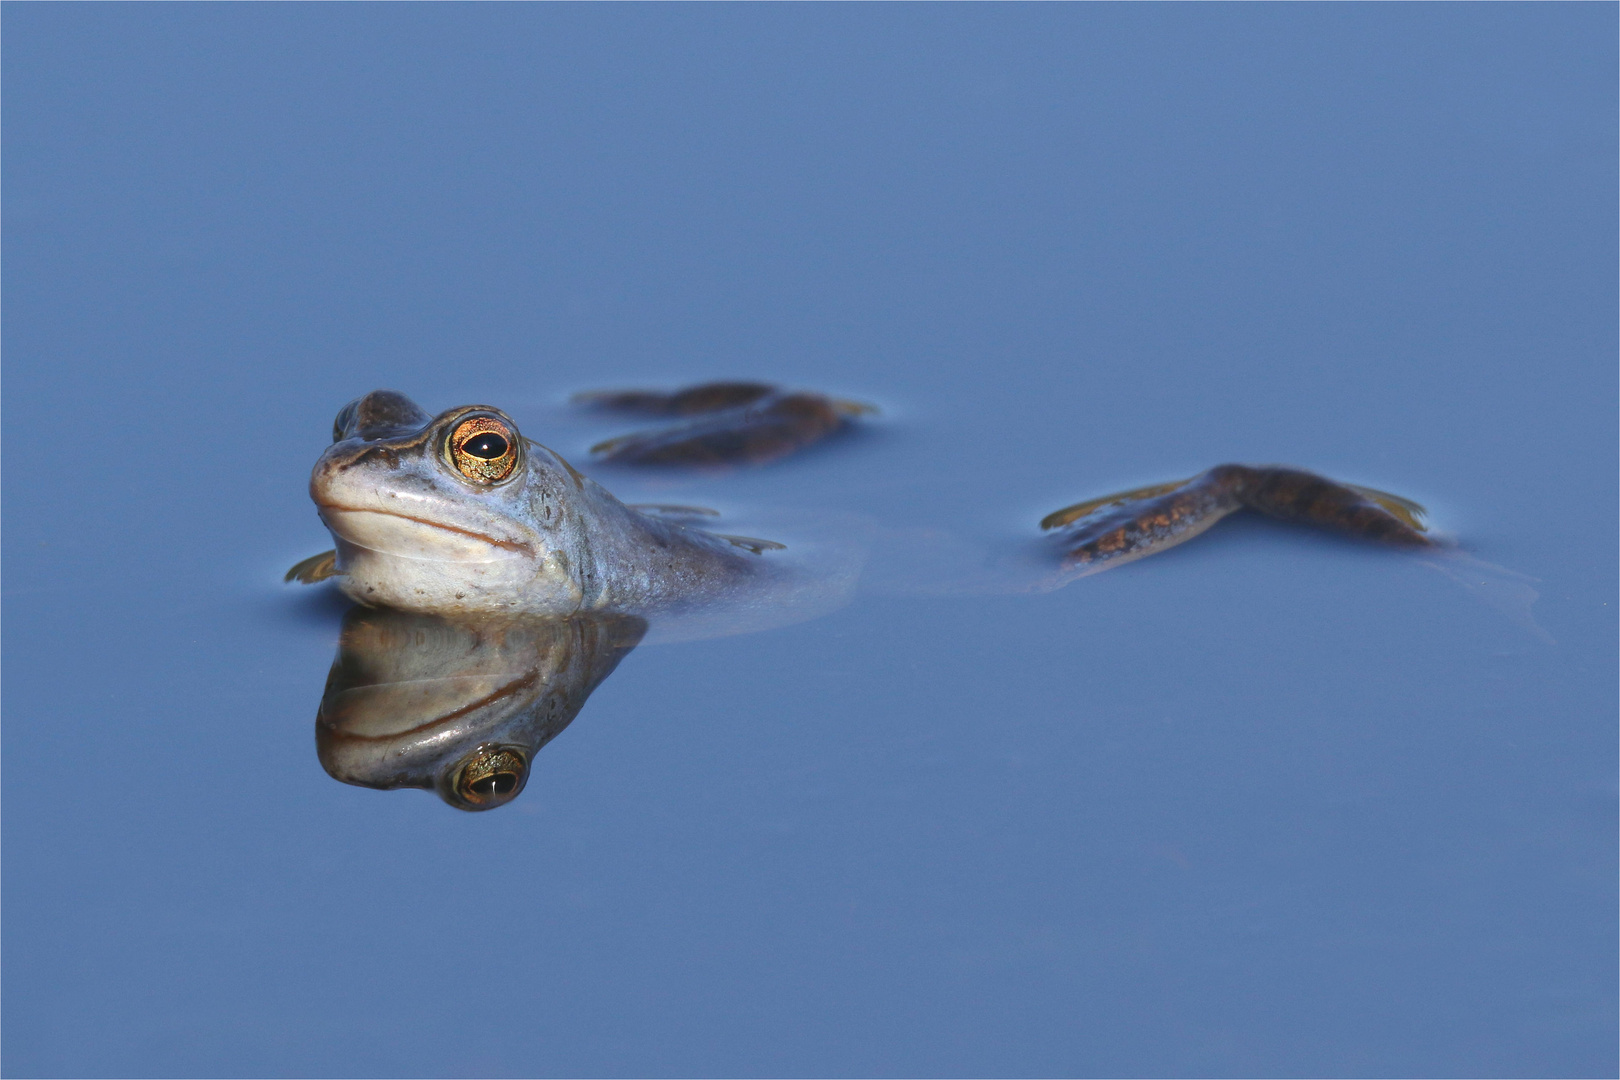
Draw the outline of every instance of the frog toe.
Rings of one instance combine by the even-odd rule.
[[[290,583],[295,581],[302,584],[312,584],[335,577],[342,576],[342,572],[335,567],[335,550],[330,550],[300,561],[289,569],[284,576],[284,582]]]
[[[784,550],[787,546],[779,542],[744,536],[717,533],[712,534],[738,547],[757,555],[769,550]]]

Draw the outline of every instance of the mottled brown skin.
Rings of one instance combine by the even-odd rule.
[[[1435,544],[1432,539],[1371,499],[1362,491],[1302,470],[1278,467],[1248,470],[1240,491],[1244,506],[1277,519],[1302,522],[1360,539],[1407,547],[1427,547]]]
[[[658,416],[691,416],[745,406],[776,392],[777,388],[769,384],[746,382],[718,382],[703,384],[672,392],[634,390],[587,392],[573,396],[576,403],[600,409]]]
[[[609,440],[593,447],[591,452],[604,462],[643,466],[679,466],[715,469],[741,464],[759,465],[779,459],[818,442],[843,428],[855,416],[875,411],[869,406],[806,392],[788,392],[759,383],[709,383],[670,393],[647,391],[601,392],[578,395],[575,400],[599,408],[685,418],[674,425]]]
[[[1188,539],[1238,507],[1235,486],[1229,477],[1205,474],[1206,482],[1191,481],[1165,494],[1131,501],[1087,515],[1067,542],[1072,545],[1065,559],[1065,566],[1082,566],[1110,561],[1135,554],[1146,554]]]
[[[1185,482],[1146,488],[1080,504],[1048,516],[1041,525],[1048,529],[1074,525],[1064,539],[1065,567],[1092,570],[1143,557],[1191,539],[1228,514],[1249,508],[1277,519],[1304,523],[1348,536],[1404,547],[1429,547],[1436,543],[1424,533],[1420,507],[1394,496],[1342,484],[1303,470],[1273,466],[1221,465]]]

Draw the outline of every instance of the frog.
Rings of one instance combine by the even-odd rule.
[[[1230,514],[1247,510],[1280,520],[1304,524],[1344,536],[1409,550],[1427,550],[1444,546],[1428,529],[1425,508],[1412,500],[1372,488],[1337,481],[1291,466],[1222,464],[1188,479],[1140,487],[1080,502],[1050,513],[1039,522],[1042,531],[1057,531],[1062,552],[1062,568],[1071,577],[1086,576],[1149,556],[1193,539]]]
[[[555,452],[521,436],[509,416],[490,406],[461,406],[432,418],[398,391],[378,390],[346,405],[334,422],[333,441],[312,472],[310,492],[338,547],[293,566],[286,578],[308,583],[335,577],[349,597],[367,604],[454,614],[656,611],[684,603],[744,593],[761,572],[759,556],[784,544],[698,527],[709,508],[621,502]],[[1247,510],[1409,550],[1437,548],[1444,542],[1429,533],[1424,507],[1410,499],[1288,466],[1224,464],[1184,480],[1145,486],[1073,504],[1042,518],[1040,529],[1058,534],[1062,557],[1056,571],[1015,591],[1044,590],[1169,549],[1197,536],[1231,513]],[[593,450],[601,460],[631,466],[763,464],[796,452],[876,410],[859,402],[757,382],[709,382],[674,391],[620,390],[575,394],[578,405],[675,419],[675,424],[598,443]]]
[[[334,420],[332,440],[312,469],[309,493],[336,546],[291,568],[286,580],[309,583],[333,578],[347,596],[365,605],[462,616],[645,613],[746,591],[771,574],[764,556],[785,546],[780,542],[701,529],[695,521],[712,513],[707,508],[625,504],[554,451],[523,436],[509,415],[490,405],[464,405],[431,416],[401,392],[377,389],[345,405]]]
[[[591,694],[641,641],[649,624],[638,616],[584,612],[566,616],[527,615],[492,619],[465,619],[358,606],[346,612],[335,657],[316,716],[316,754],[327,774],[344,783],[378,789],[426,788],[456,809],[477,813],[507,805],[524,792],[537,753],[575,720]]]

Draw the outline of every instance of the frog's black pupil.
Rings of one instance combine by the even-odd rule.
[[[478,794],[487,796],[493,792],[495,788],[495,782],[493,778],[489,777],[484,777],[473,782],[470,786],[473,791]]]
[[[496,432],[482,432],[467,440],[461,448],[464,453],[481,459],[490,460],[498,459],[506,454],[509,449],[508,441]]]

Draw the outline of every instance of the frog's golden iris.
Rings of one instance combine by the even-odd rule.
[[[474,416],[463,421],[454,428],[448,440],[447,451],[451,462],[463,476],[474,483],[487,484],[499,483],[511,476],[518,463],[518,438],[501,419],[487,416]]]
[[[514,747],[486,746],[475,751],[458,771],[454,781],[455,794],[471,809],[487,809],[507,802],[521,791],[527,777],[528,765],[524,755]]]

